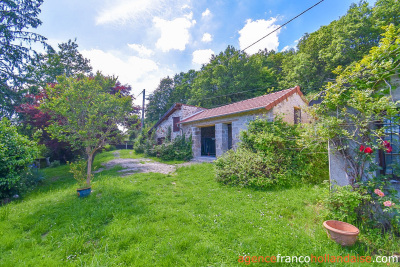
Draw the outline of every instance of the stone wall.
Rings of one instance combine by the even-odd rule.
[[[204,127],[215,126],[216,152],[217,157],[221,155],[228,150],[228,124],[231,124],[232,130],[232,148],[235,149],[240,141],[240,132],[247,129],[249,122],[254,120],[257,118],[263,118],[272,121],[274,117],[279,115],[282,116],[283,120],[289,123],[294,123],[294,107],[303,108],[307,106],[307,104],[301,96],[295,93],[291,96],[274,107],[271,110],[261,109],[249,112],[244,112],[206,120],[203,120],[199,122],[193,122],[182,125],[179,132],[172,132],[172,139],[183,133],[188,137],[191,133],[193,144],[193,154],[195,158],[201,156],[201,128]],[[169,126],[173,131],[173,117],[180,117],[181,120],[200,111],[201,108],[190,106],[182,105],[181,109],[174,112],[164,121],[157,127],[156,138],[166,137]],[[309,117],[304,110],[302,110],[301,117],[303,123],[310,121]]]
[[[180,131],[176,132],[173,131],[173,117],[179,117],[181,121],[182,120],[187,117],[201,110],[202,108],[192,106],[182,105],[181,108],[175,111],[166,119],[161,123],[158,126],[155,132],[155,136],[156,140],[163,137],[166,138],[168,132],[168,128],[171,127],[171,140],[173,140],[178,136],[182,134],[182,132],[188,137],[191,133],[191,128],[189,127],[182,127],[181,126]]]
[[[301,110],[301,122],[304,123],[309,123],[311,119],[309,115],[305,112],[304,108],[308,107],[308,103],[304,101],[302,97],[296,93],[291,96],[274,107],[273,106],[273,111],[274,117],[279,116],[277,115],[282,116],[283,120],[285,122],[293,124],[294,122],[294,108],[300,108]]]
[[[200,128],[204,127],[215,126],[216,152],[216,156],[218,157],[228,150],[228,124],[231,124],[232,128],[232,147],[235,149],[240,140],[240,131],[246,130],[249,122],[258,118],[264,118],[269,120],[273,120],[273,115],[272,111],[268,111],[264,109],[261,109],[256,111],[250,112],[246,112],[242,113],[238,116],[237,114],[221,117],[214,119],[204,120],[200,122],[195,122],[189,123],[184,125],[183,128],[190,128],[191,130],[193,145],[193,154],[195,158],[201,155],[201,133]]]

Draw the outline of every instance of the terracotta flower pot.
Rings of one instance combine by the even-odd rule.
[[[348,223],[343,222],[334,220],[328,220],[323,223],[323,226],[326,228],[328,236],[329,237],[337,242],[343,246],[352,246],[356,242],[358,234],[359,234],[359,229],[356,227]]]

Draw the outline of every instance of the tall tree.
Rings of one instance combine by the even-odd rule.
[[[267,89],[276,86],[276,80],[273,74],[273,69],[268,67],[262,57],[254,55],[251,57],[229,45],[225,51],[216,56],[213,56],[209,64],[204,65],[194,80],[189,104],[198,105],[209,108],[234,102],[261,95],[267,92]]]
[[[50,114],[52,118],[52,123],[46,128],[53,138],[70,143],[72,147],[79,148],[83,147],[87,156],[87,184],[90,185],[92,163],[95,153],[116,137],[116,133],[117,125],[123,123],[125,119],[132,110],[132,100],[130,96],[122,96],[118,93],[110,96],[109,89],[115,86],[116,80],[111,77],[105,77],[98,72],[95,77],[88,77],[81,75],[77,78],[71,77],[60,76],[56,85],[47,87],[47,99],[41,104],[40,109]]]
[[[372,47],[377,45],[381,37],[380,35],[383,31],[378,25],[377,16],[373,16],[374,12],[380,16],[387,17],[386,21],[390,21],[394,14],[390,15],[391,10],[387,10],[383,2],[391,2],[395,6],[399,6],[398,1],[390,0],[383,0],[378,2],[383,6],[371,8],[366,1],[362,1],[358,4],[352,4],[346,14],[339,19],[332,22],[328,26],[323,26],[318,30],[310,34],[305,34],[298,44],[296,52],[285,59],[282,64],[283,74],[280,83],[282,87],[292,84],[298,84],[306,92],[318,91],[328,81],[335,79],[336,75],[332,71],[339,66],[347,66],[353,62],[361,59]]]
[[[58,51],[49,46],[46,53],[38,54],[36,56],[28,67],[28,81],[31,91],[35,92],[35,89],[39,88],[43,88],[48,84],[57,82],[57,76],[65,75],[67,78],[79,74],[89,75],[92,70],[89,59],[84,58],[82,54],[78,50],[78,45],[75,38],[75,41],[69,40],[67,42],[58,44]]]
[[[28,31],[29,28],[37,28],[42,22],[37,18],[40,11],[40,6],[44,0],[4,0],[0,2],[0,93],[2,96],[0,99],[0,117],[12,117],[14,113],[14,106],[21,101],[23,92],[20,87],[25,79],[25,69],[26,63],[30,61],[33,51],[30,47],[30,43],[38,42],[44,45],[46,38],[38,34]]]
[[[149,102],[146,109],[146,120],[152,123],[158,121],[161,117],[170,107],[171,95],[174,88],[174,83],[172,78],[169,77],[161,79],[160,83],[154,92],[149,97]]]

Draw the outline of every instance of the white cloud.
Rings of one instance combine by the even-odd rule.
[[[186,0],[115,0],[113,1],[109,1],[109,4],[103,7],[96,18],[96,24],[106,24],[110,23],[125,24],[129,22],[134,22],[138,20],[149,19],[153,18],[155,16],[163,16],[167,17],[172,14],[176,14],[177,10],[187,9],[189,7],[186,3],[190,1]]]
[[[157,17],[153,19],[153,21],[156,28],[160,29],[161,33],[161,37],[157,40],[156,47],[160,49],[164,52],[168,52],[168,51],[173,49],[182,51],[185,50],[187,44],[189,43],[190,37],[189,29],[195,25],[196,21],[192,19],[192,21],[185,17],[181,18],[177,18],[171,21],[165,20],[161,18]]]
[[[207,8],[202,14],[202,16],[203,18],[211,15],[211,11]]]
[[[193,52],[193,57],[192,62],[196,64],[205,64],[209,62],[211,58],[212,55],[215,54],[213,50],[209,49],[205,50],[197,50]]]
[[[240,49],[242,50],[258,40],[278,27],[280,26],[274,23],[278,20],[275,18],[271,18],[268,20],[261,20],[253,21],[250,19],[246,21],[246,25],[239,31],[240,36],[239,39]],[[251,47],[244,51],[249,54],[255,54],[260,50],[264,50],[265,48],[269,50],[273,50],[277,51],[279,44],[278,33],[279,35],[280,30],[278,30]]]
[[[282,52],[287,51],[291,49],[293,49],[297,50],[297,45],[301,38],[300,38],[296,40],[290,45],[285,46],[281,51]]]
[[[208,33],[204,33],[202,38],[202,42],[206,42],[204,43],[211,42],[213,40],[212,37],[212,35]]]
[[[143,89],[147,89],[147,93],[153,91],[157,86],[161,78],[174,73],[173,71],[166,68],[160,68],[157,63],[149,59],[145,59],[134,56],[123,58],[112,52],[107,52],[96,49],[89,50],[82,50],[81,52],[83,56],[89,59],[94,71],[100,70],[105,75],[113,75],[118,76],[119,81],[124,84],[128,84],[132,86],[134,95],[138,94]]]
[[[190,12],[190,13],[183,16],[189,20],[192,20],[193,18],[193,12]]]
[[[148,57],[153,55],[154,53],[155,52],[150,49],[149,49],[143,45],[135,44],[128,44],[129,47],[138,53],[140,57]]]

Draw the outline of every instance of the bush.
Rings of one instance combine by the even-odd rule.
[[[70,167],[70,171],[69,172],[73,174],[74,179],[76,180],[79,187],[80,188],[86,188],[89,186],[86,182],[87,174],[87,161],[82,159],[80,159],[76,161],[71,163],[68,163]],[[91,174],[91,180],[93,180],[94,174]]]
[[[37,155],[38,151],[37,145],[26,137],[17,133],[16,127],[11,125],[11,123],[4,117],[0,122],[0,199],[8,197],[19,192],[21,187],[20,182],[26,180],[22,180],[23,175],[25,175],[29,165],[33,162]]]
[[[215,161],[216,173],[216,179],[220,182],[227,184],[265,188],[275,185],[288,186],[294,185],[300,183],[319,183],[328,177],[327,153],[314,153],[308,149],[299,149],[298,141],[300,138],[300,129],[295,125],[290,125],[277,118],[273,123],[262,119],[255,120],[249,123],[248,130],[241,133],[241,141],[236,151],[230,151]]]
[[[178,136],[171,142],[169,142],[156,147],[157,155],[157,156],[164,160],[190,160],[192,157],[192,140],[190,135],[189,140],[188,139],[187,141],[185,136]]]
[[[190,160],[192,157],[192,142],[191,135],[187,140],[185,136],[178,136],[170,143],[166,137],[165,143],[161,145],[156,145],[154,133],[149,137],[146,135],[142,134],[137,137],[134,143],[133,149],[134,149],[136,153],[143,153],[147,156],[158,157],[164,160]]]
[[[323,217],[330,220],[334,219],[354,224],[359,218],[362,212],[362,202],[367,201],[371,198],[361,192],[363,191],[357,189],[355,190],[349,185],[347,186],[336,186],[323,201],[327,214]]]
[[[353,224],[360,224],[364,225],[364,229],[368,231],[374,231],[379,228],[382,233],[390,231],[398,235],[400,234],[399,223],[400,225],[400,209],[396,190],[392,190],[389,182],[383,177],[376,177],[370,180],[356,184],[354,188],[350,185],[341,187],[337,186],[332,191],[323,201],[325,208],[324,219],[332,219],[344,221]]]
[[[252,187],[265,188],[283,181],[273,174],[278,174],[275,164],[268,164],[266,158],[260,153],[256,153],[244,148],[240,148],[236,151],[230,150],[215,161],[216,175],[217,182],[218,181],[225,184],[236,185],[245,187],[247,186]]]
[[[51,162],[49,167],[52,168],[60,166],[61,164],[59,160],[53,160],[55,161]]]

